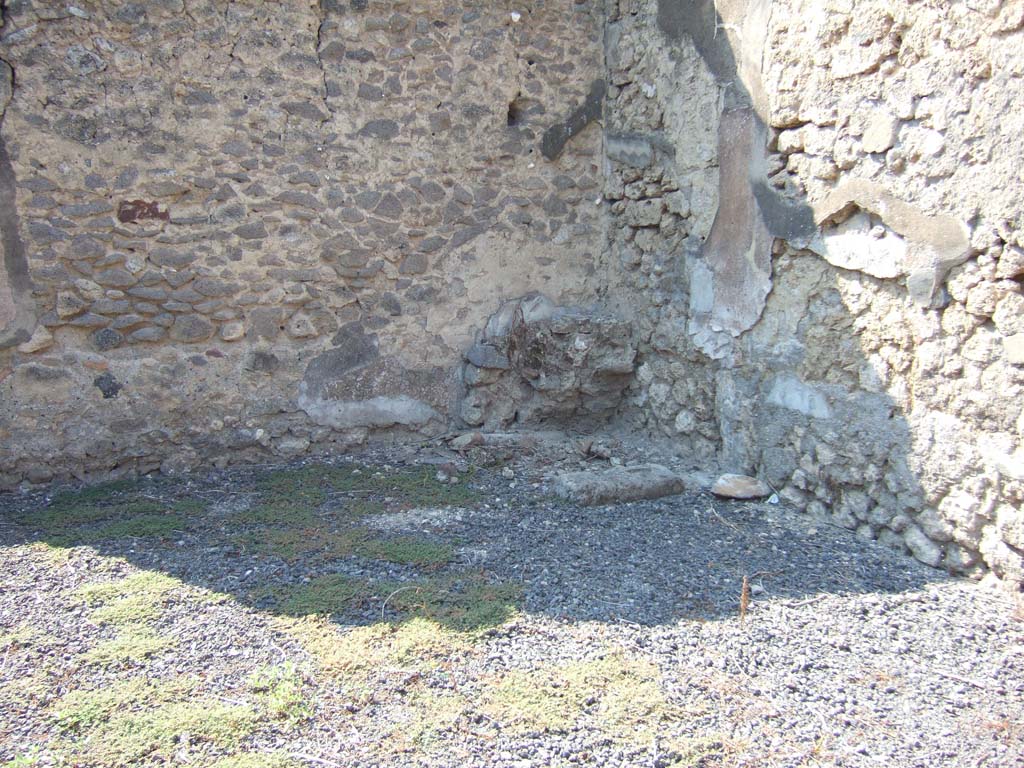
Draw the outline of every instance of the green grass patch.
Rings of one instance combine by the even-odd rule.
[[[397,624],[383,622],[345,630],[323,618],[311,616],[283,624],[284,630],[293,635],[310,655],[321,673],[346,682],[351,693],[373,694],[375,677],[390,674],[425,674],[463,657],[473,649],[471,636],[453,631],[426,619],[416,618]]]
[[[351,521],[355,521],[374,516],[383,514],[388,511],[388,507],[386,503],[380,500],[356,497],[345,499],[342,507],[336,511],[344,518]]]
[[[413,565],[424,568],[438,567],[448,563],[454,558],[454,552],[451,546],[416,537],[406,536],[386,539],[367,539],[358,550],[359,554],[369,558],[380,559],[399,564]]]
[[[278,599],[277,610],[286,615],[298,617],[312,615],[325,615],[341,613],[360,604],[373,596],[373,591],[365,581],[348,577],[340,574],[329,574],[312,579],[309,583],[282,589],[275,590],[275,595]]]
[[[105,766],[125,766],[148,762],[171,762],[177,753],[208,744],[224,749],[236,749],[255,730],[262,714],[257,707],[248,703],[230,704],[218,699],[197,697],[194,684],[181,682],[159,683],[135,678],[92,691],[77,691],[67,695],[53,708],[55,721],[66,735],[59,747],[76,763]],[[188,743],[181,743],[187,733]]]
[[[462,632],[474,632],[499,626],[509,620],[517,610],[522,596],[521,584],[511,582],[493,583],[478,575],[462,573],[424,580],[413,585],[404,585],[390,597],[388,605],[407,616],[422,617],[454,630]]]
[[[668,701],[660,688],[658,668],[649,662],[633,659],[619,652],[613,652],[600,659],[564,665],[548,665],[532,670],[515,670],[492,682],[480,694],[480,711],[501,724],[503,731],[514,734],[565,732],[584,720],[589,727],[619,742],[647,744],[660,723],[682,719],[682,711]]]
[[[243,753],[222,758],[210,764],[207,768],[302,768],[303,764],[299,762],[282,752],[271,752],[269,753]]]
[[[92,531],[84,532],[78,537],[80,543],[90,543],[96,541],[133,537],[138,538],[156,537],[161,538],[169,538],[184,531],[187,526],[186,518],[182,515],[171,513],[165,514],[146,514],[112,521]]]
[[[96,623],[117,628],[118,634],[113,638],[100,643],[85,653],[82,658],[87,663],[101,665],[122,665],[128,663],[142,663],[151,657],[174,646],[175,641],[160,635],[150,627],[150,623],[160,618],[169,593],[182,586],[181,582],[169,576],[149,571],[140,571],[118,581],[85,584],[76,593],[93,609],[89,617]]]
[[[357,491],[373,493],[381,496],[390,497],[402,505],[414,507],[440,507],[467,504],[479,499],[479,493],[468,486],[472,476],[468,475],[454,484],[439,482],[436,478],[436,468],[431,466],[401,467],[386,471],[362,466],[324,468],[327,481],[335,490],[351,492]]]
[[[316,508],[323,504],[327,497],[327,490],[325,486],[325,479],[317,466],[277,470],[266,473],[257,480],[255,485],[265,503],[290,504],[297,507]]]
[[[454,556],[453,547],[419,537],[409,536],[380,538],[366,528],[354,527],[342,530],[327,530],[322,527],[269,527],[243,533],[234,538],[235,542],[244,548],[264,555],[279,557],[290,562],[301,560],[322,562],[354,556],[428,568],[435,568],[450,562]]]
[[[355,464],[342,466],[314,465],[270,472],[257,480],[256,487],[265,502],[288,502],[298,505],[315,508],[324,503],[329,493],[342,494],[362,494],[363,500],[380,501],[366,497],[386,497],[400,504],[410,506],[445,506],[469,503],[478,499],[480,495],[469,486],[471,474],[453,484],[439,482],[436,478],[436,468],[429,466],[402,467],[385,470]],[[357,513],[364,512],[357,503],[346,507]]]
[[[2,768],[30,768],[41,765],[42,756],[37,749],[30,752],[18,754],[12,759],[3,763]]]
[[[192,684],[183,681],[161,682],[136,677],[94,690],[75,690],[65,695],[51,709],[51,713],[58,726],[64,731],[80,733],[107,721],[118,711],[135,709],[148,704],[157,705],[189,696],[193,690]]]
[[[364,545],[368,537],[368,532],[358,529],[339,532],[313,528],[267,528],[242,534],[235,539],[242,547],[264,555],[276,556],[288,561],[305,560],[324,561],[346,557],[358,553]]]
[[[104,666],[119,666],[130,663],[140,664],[177,644],[174,640],[160,635],[148,627],[133,625],[120,631],[116,637],[99,643],[81,656],[86,663]]]
[[[8,651],[20,648],[30,647],[46,636],[38,629],[29,624],[23,623],[0,632],[0,650],[4,651]]]
[[[51,697],[58,681],[51,677],[51,672],[44,670],[36,670],[29,674],[23,674],[4,682],[0,687],[0,711],[23,711],[27,708],[34,707]]]
[[[403,709],[404,717],[399,728],[389,735],[388,741],[398,746],[405,744],[419,750],[428,749],[443,744],[442,735],[456,728],[459,721],[465,714],[474,712],[474,705],[463,696],[457,693],[440,693],[435,690],[416,687],[405,699]]]
[[[239,751],[257,729],[272,722],[276,728],[291,729],[311,716],[311,707],[302,692],[302,679],[291,665],[261,668],[250,679],[250,690],[243,701],[204,694],[199,680],[179,678],[165,682],[138,677],[117,681],[100,689],[69,692],[50,707],[50,713],[62,736],[52,745],[64,764],[110,767],[146,765],[188,764],[232,768],[291,768],[298,765],[281,752],[247,753]],[[213,761],[207,753],[210,748],[234,754]]]
[[[312,527],[318,523],[319,519],[313,509],[289,503],[272,502],[255,504],[248,509],[241,510],[231,515],[231,523],[245,525]]]
[[[34,528],[50,532],[59,532],[91,524],[138,516],[159,514],[167,510],[167,505],[149,500],[135,500],[116,504],[72,506],[58,505],[54,503],[44,510],[24,514],[18,517],[19,522]]]
[[[262,668],[249,677],[249,688],[258,694],[263,709],[274,720],[283,721],[291,727],[313,716],[313,708],[308,697],[303,693],[303,680],[293,664],[288,663],[280,666],[270,666]]]
[[[333,574],[318,577],[305,584],[271,590],[267,593],[276,600],[276,612],[290,616],[337,615],[373,600],[400,614],[400,621],[421,617],[458,632],[474,632],[502,625],[514,615],[522,596],[521,584],[513,583],[492,583],[477,574],[460,573],[406,583],[374,582]]]
[[[63,491],[55,495],[51,503],[51,509],[68,509],[98,504],[111,501],[118,496],[137,490],[138,481],[132,477],[74,490]]]
[[[107,606],[123,601],[130,601],[137,606],[146,601],[156,605],[161,604],[167,594],[176,589],[185,586],[178,579],[153,571],[140,571],[115,581],[86,583],[77,590],[76,595],[92,607]]]
[[[21,514],[16,518],[21,524],[43,532],[50,544],[73,546],[120,538],[170,537],[187,528],[190,520],[205,511],[206,504],[194,498],[168,502],[138,497],[127,492],[129,485],[120,483],[115,486],[101,486],[69,494],[59,494],[46,509]],[[109,491],[111,487],[119,489],[116,493]]]

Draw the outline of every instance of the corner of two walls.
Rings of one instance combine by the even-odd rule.
[[[913,4],[739,0],[619,0],[608,19],[607,193],[613,214],[608,234],[616,290],[641,329],[639,382],[634,400],[651,431],[673,441],[684,455],[716,457],[725,469],[759,473],[790,503],[952,572],[980,576],[990,571],[1010,584],[1024,579],[1024,334],[1022,203],[1019,142],[1024,118],[1013,106],[1024,69],[1024,16],[1008,6],[981,10]]]

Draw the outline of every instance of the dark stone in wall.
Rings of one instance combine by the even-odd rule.
[[[104,399],[110,399],[116,397],[123,388],[123,385],[117,381],[111,373],[106,372],[95,378],[93,383],[102,393]]]
[[[604,98],[607,90],[607,83],[603,80],[595,80],[583,104],[578,107],[563,121],[550,127],[543,135],[541,143],[541,151],[545,158],[552,160],[557,158],[562,152],[566,144],[602,114]]]
[[[390,140],[398,136],[399,132],[399,124],[393,120],[385,119],[374,119],[365,124],[358,134],[359,136],[375,138],[383,140]]]
[[[247,367],[251,372],[272,373],[280,367],[280,361],[278,357],[272,353],[260,350],[256,350],[252,354],[251,358]]]
[[[154,201],[146,201],[138,200],[125,200],[118,203],[117,216],[118,220],[123,223],[128,223],[146,219],[169,221],[171,216],[166,209],[161,210],[158,203]]]
[[[124,340],[124,336],[119,332],[110,328],[102,328],[94,333],[92,337],[93,343],[97,350],[102,351],[107,351],[115,348],[121,345]]]

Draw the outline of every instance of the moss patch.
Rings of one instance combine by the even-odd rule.
[[[94,609],[92,617],[95,622],[119,625],[149,621],[157,617],[168,594],[184,585],[177,579],[160,573],[149,571],[140,571],[117,581],[88,583],[78,589],[77,595]]]
[[[275,591],[278,598],[277,608],[279,612],[296,617],[321,614],[340,614],[372,597],[372,593],[368,588],[366,582],[339,574],[330,574],[313,579],[309,583]]]
[[[399,621],[420,617],[455,631],[472,632],[501,625],[512,617],[521,599],[522,586],[515,583],[492,583],[476,573],[457,573],[405,583],[367,581],[336,574],[321,576],[301,585],[273,590],[268,593],[276,601],[276,612],[295,617],[314,615],[339,615],[370,602],[379,602],[386,612],[399,613]]]
[[[507,621],[514,615],[522,596],[521,585],[509,582],[493,583],[478,574],[464,573],[428,579],[409,585],[402,585],[389,594],[388,605],[403,614],[430,619],[440,625],[457,631],[472,632],[499,626]]]
[[[185,530],[191,518],[205,511],[205,503],[189,498],[166,502],[145,497],[134,481],[119,481],[114,483],[58,494],[46,509],[17,515],[18,522],[43,533],[50,544],[61,546],[72,546],[125,537],[151,538],[166,538]]]
[[[303,763],[299,762],[282,752],[270,752],[268,753],[244,753],[222,758],[210,764],[207,768],[302,768]]]
[[[85,653],[82,659],[88,663],[103,665],[121,665],[127,663],[139,663],[174,646],[174,641],[157,633],[150,624],[162,615],[165,600],[171,592],[183,586],[178,580],[159,573],[141,571],[118,581],[87,584],[80,588],[77,593],[93,610],[89,617],[96,623],[117,629],[117,636],[100,643]]]
[[[503,731],[520,734],[540,732],[566,732],[583,721],[617,741],[644,744],[660,723],[680,718],[682,713],[666,699],[660,688],[658,669],[651,663],[633,659],[615,651],[601,659],[565,665],[544,666],[534,670],[512,671],[485,688],[480,695],[480,710],[501,724]]]
[[[284,625],[285,630],[296,637],[311,656],[321,671],[333,677],[354,677],[360,679],[369,674],[396,668],[404,672],[426,672],[467,654],[473,645],[468,638],[428,620],[417,618],[401,624],[378,623],[345,631],[319,617],[310,617]]]
[[[54,719],[66,735],[59,748],[74,761],[103,766],[118,766],[171,760],[175,754],[206,744],[225,749],[237,748],[256,728],[260,715],[257,707],[245,703],[229,704],[219,699],[197,696],[195,683],[178,681],[160,683],[139,679],[132,679],[97,690],[73,692],[64,697],[54,708]],[[186,733],[189,740],[181,741]]]
[[[50,714],[63,735],[54,748],[67,763],[106,767],[186,763],[241,768],[288,768],[296,763],[280,752],[232,754],[215,762],[208,757],[208,749],[235,753],[258,728],[268,726],[289,731],[312,716],[312,705],[302,677],[292,664],[262,667],[250,676],[244,692],[227,697],[205,694],[202,681],[191,677],[160,681],[139,677],[121,680],[101,688],[68,693],[50,707]]]
[[[303,692],[303,679],[293,664],[287,664],[279,666],[270,666],[262,668],[249,677],[249,688],[258,694],[263,709],[271,719],[283,721],[288,725],[295,725],[309,718],[313,713],[313,707],[309,697]]]
[[[450,562],[455,555],[452,546],[417,537],[405,536],[385,539],[367,538],[357,550],[361,556],[402,564],[412,565],[423,568],[435,568]]]
[[[151,629],[141,626],[132,626],[120,632],[112,639],[100,642],[81,657],[85,662],[105,666],[132,663],[139,664],[158,654],[171,648],[177,643],[173,640],[159,635]]]

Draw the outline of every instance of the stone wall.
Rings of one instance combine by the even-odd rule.
[[[637,429],[694,462],[762,475],[790,503],[952,571],[1021,581],[1024,550],[1024,326],[1020,85],[1024,67],[1024,3],[852,0],[541,0],[521,3],[367,0],[304,2],[18,2],[4,2],[0,40],[0,485],[288,455],[468,426],[499,430],[540,424]]]
[[[690,449],[715,450],[727,470],[759,473],[789,502],[951,571],[979,575],[989,570],[1012,583],[1024,578],[1024,419],[1021,408],[1024,379],[1024,274],[1020,145],[1024,114],[1015,107],[1024,71],[1024,8],[1021,3],[729,1],[616,3],[608,32],[610,79],[607,197],[617,224],[609,227],[614,280],[643,330],[634,400],[648,429]]]
[[[563,305],[589,301],[596,293],[600,247],[601,133],[589,123],[564,132],[555,152],[541,156],[542,135],[563,125],[602,78],[601,12],[589,2],[532,2],[517,12],[502,3],[386,0],[82,2],[72,4],[15,0],[4,3],[0,74],[0,211],[5,265],[0,279],[0,486],[114,472],[186,469],[199,463],[298,453],[361,441],[370,433],[443,432],[459,401],[461,358],[488,317],[506,300],[537,290]]]

